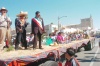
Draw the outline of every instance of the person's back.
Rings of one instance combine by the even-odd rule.
[[[75,59],[73,57],[72,59],[68,61],[69,60],[66,61],[65,66],[78,66],[78,64],[77,64]]]
[[[66,60],[67,58],[65,65],[66,66],[80,66],[79,63],[75,57],[74,58],[75,53],[73,49],[72,48],[68,48],[65,54]]]

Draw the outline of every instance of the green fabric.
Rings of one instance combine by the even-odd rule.
[[[49,45],[53,43],[53,41],[49,36],[46,40],[46,45]]]

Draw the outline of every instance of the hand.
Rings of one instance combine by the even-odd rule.
[[[23,26],[23,24],[20,24],[20,26]]]
[[[43,33],[46,33],[44,30]]]
[[[22,32],[22,29],[19,29],[20,32]]]
[[[9,23],[7,26],[7,29],[11,28],[10,27]]]
[[[29,25],[29,23],[25,23],[28,25]]]

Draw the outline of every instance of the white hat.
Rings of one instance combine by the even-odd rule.
[[[17,15],[17,17],[23,16],[27,16],[28,14],[28,12],[25,12],[21,11],[20,14]]]
[[[0,13],[3,9],[4,10],[8,12],[8,10],[4,7],[3,6],[0,10]]]

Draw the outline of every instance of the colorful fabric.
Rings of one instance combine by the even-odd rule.
[[[31,62],[34,62],[42,58],[46,58],[47,56],[50,52],[54,52],[57,57],[58,55],[58,50],[61,57],[61,53],[62,55],[65,51],[66,53],[66,49],[72,47],[73,49],[73,47],[77,48],[81,46],[82,44],[87,43],[90,41],[93,41],[95,39],[93,38],[90,39],[86,39],[75,42],[70,43],[72,44],[66,44],[68,45],[61,47],[63,46],[53,49],[49,49],[46,51],[44,51],[40,53],[36,54],[32,56],[26,56],[14,58],[2,60],[0,60],[0,66],[24,66]]]
[[[46,39],[46,45],[49,45],[53,43],[53,41],[50,37]]]
[[[40,21],[35,18],[33,18],[33,20],[43,31],[43,27]]]

